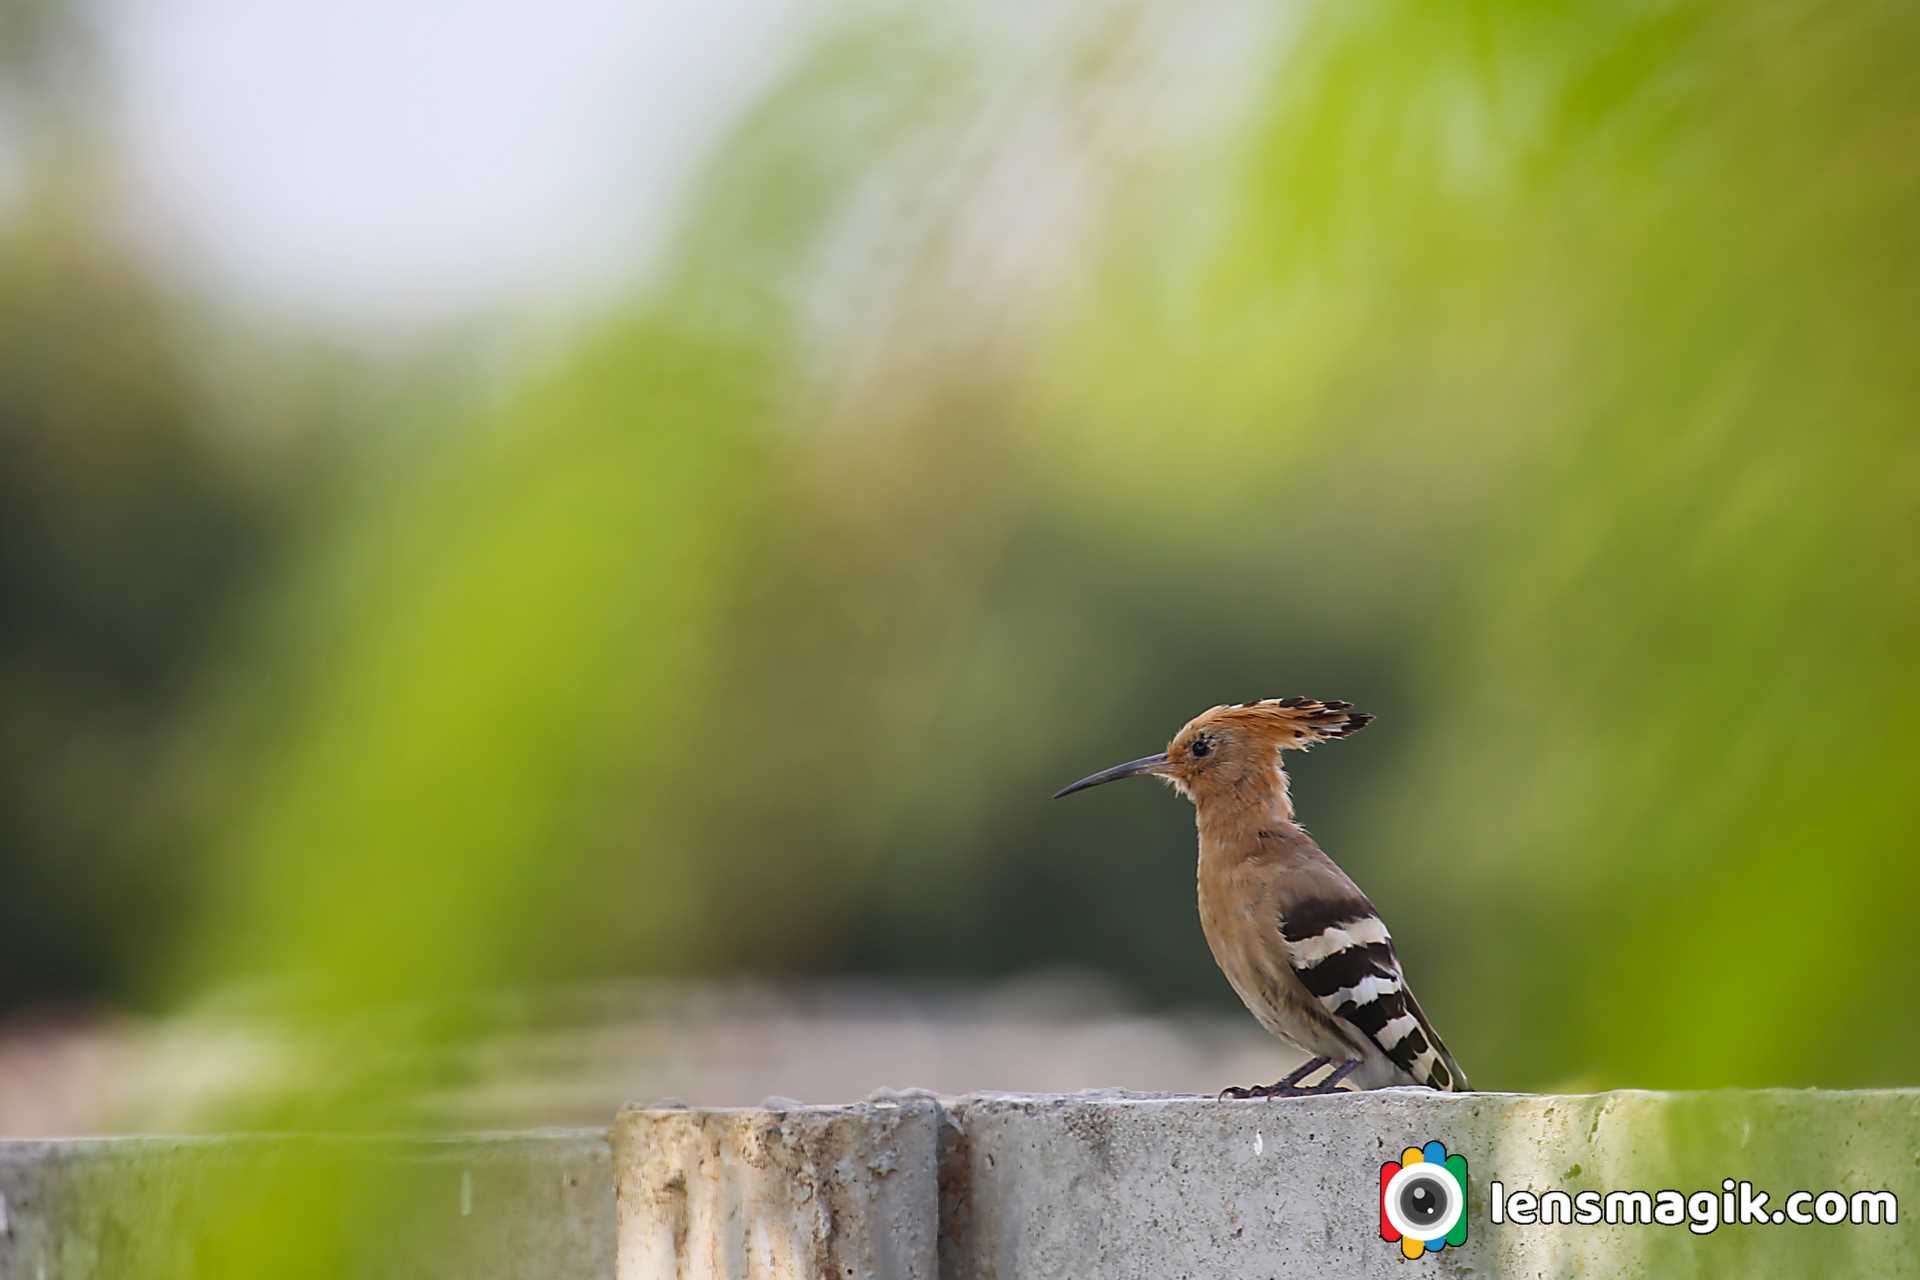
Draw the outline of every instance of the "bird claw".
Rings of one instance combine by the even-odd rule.
[[[1271,1085],[1244,1087],[1234,1087],[1223,1090],[1219,1095],[1219,1100],[1272,1099],[1313,1097],[1348,1091],[1336,1086],[1321,1084],[1308,1086],[1275,1084]]]

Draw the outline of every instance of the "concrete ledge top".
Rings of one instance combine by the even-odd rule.
[[[433,1133],[362,1134],[311,1132],[160,1133],[14,1139],[0,1138],[0,1162],[31,1160],[38,1154],[123,1156],[214,1153],[247,1149],[313,1145],[368,1149],[413,1156],[431,1156],[443,1153],[470,1155],[531,1153],[545,1155],[607,1147],[608,1129],[566,1127],[561,1128],[443,1134]]]
[[[1348,1105],[1356,1100],[1367,1106],[1393,1099],[1412,1099],[1438,1106],[1460,1106],[1493,1102],[1556,1105],[1579,1104],[1598,1099],[1651,1099],[1685,1103],[1703,1100],[1909,1100],[1920,1106],[1920,1088],[1829,1089],[1773,1087],[1749,1089],[1684,1090],[1615,1089],[1585,1093],[1550,1094],[1488,1091],[1444,1093],[1410,1085],[1358,1093],[1344,1090],[1335,1095],[1287,1099],[1228,1099],[1209,1094],[1186,1094],[1095,1088],[1066,1094],[987,1090],[950,1095],[922,1089],[876,1089],[863,1099],[842,1103],[813,1103],[775,1096],[752,1105],[696,1106],[674,1098],[624,1104],[619,1114],[652,1113],[748,1114],[761,1112],[838,1111],[921,1103],[964,1108],[992,1106],[1196,1106],[1255,1110],[1280,1106]],[[600,1132],[596,1130],[553,1130],[554,1134]],[[508,1132],[501,1137],[524,1136]]]

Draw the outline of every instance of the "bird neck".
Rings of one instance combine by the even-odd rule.
[[[1294,821],[1288,777],[1284,769],[1277,766],[1268,771],[1250,772],[1195,794],[1196,821],[1203,849],[1210,846],[1223,850],[1256,848],[1263,834],[1290,828]]]

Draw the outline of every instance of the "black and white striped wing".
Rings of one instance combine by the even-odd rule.
[[[1371,1042],[1413,1082],[1439,1090],[1465,1090],[1466,1081],[1407,986],[1388,931],[1369,901],[1360,898],[1297,903],[1283,915],[1282,930],[1294,973],[1325,1012]]]

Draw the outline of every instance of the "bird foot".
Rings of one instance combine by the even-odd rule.
[[[1323,1067],[1330,1065],[1330,1059],[1316,1058],[1273,1084],[1248,1087],[1231,1087],[1218,1094],[1220,1100],[1291,1098],[1323,1096],[1343,1091],[1340,1087],[1343,1080],[1361,1065],[1360,1060],[1349,1060],[1338,1065],[1322,1080],[1312,1085],[1305,1085],[1300,1082]]]
[[[1289,1086],[1276,1084],[1246,1087],[1231,1087],[1224,1090],[1218,1095],[1221,1100],[1296,1098],[1320,1096],[1347,1091],[1335,1086],[1323,1084],[1308,1086],[1295,1085]]]

